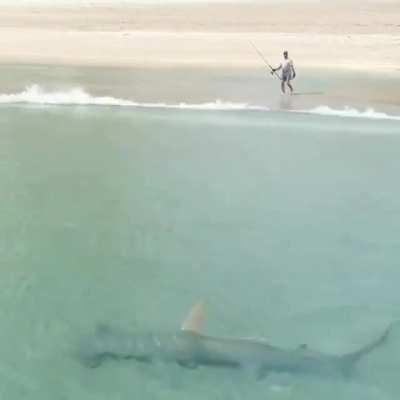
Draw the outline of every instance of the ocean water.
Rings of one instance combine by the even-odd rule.
[[[83,366],[77,356],[78,342],[103,322],[127,331],[175,332],[193,303],[203,298],[208,316],[206,332],[213,335],[265,337],[271,344],[293,349],[304,342],[321,351],[339,354],[358,348],[379,336],[388,324],[399,319],[400,191],[398,183],[400,128],[398,117],[371,110],[332,109],[324,107],[296,112],[272,111],[219,102],[199,105],[125,104],[114,98],[95,98],[84,92],[45,94],[38,87],[0,97],[0,245],[1,265],[0,296],[0,393],[4,399],[247,399],[398,399],[400,392],[398,377],[400,341],[399,328],[393,331],[385,344],[359,362],[353,378],[346,380],[272,374],[260,382],[248,371],[234,371],[201,367],[193,371],[171,364],[144,364],[131,361],[109,362],[94,370]]]

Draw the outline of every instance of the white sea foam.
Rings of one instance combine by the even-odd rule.
[[[34,84],[28,87],[22,92],[11,94],[0,94],[0,104],[25,104],[48,105],[85,105],[128,107],[145,108],[174,109],[201,110],[232,111],[248,110],[261,111],[271,111],[268,107],[256,105],[251,105],[247,103],[229,102],[218,100],[210,102],[194,104],[184,103],[179,103],[175,104],[158,102],[150,103],[144,103],[107,96],[92,96],[83,89],[78,87],[63,91],[46,91],[39,85]],[[290,110],[290,112],[330,116],[373,119],[400,120],[400,116],[391,115],[373,110],[372,108],[361,111],[353,108],[347,107],[343,109],[334,109],[327,106],[319,106],[315,108],[307,110]]]
[[[400,116],[389,115],[382,112],[378,112],[371,108],[369,108],[364,111],[360,111],[354,108],[346,107],[343,109],[334,109],[327,106],[319,106],[309,110],[298,110],[294,111],[297,112],[313,114],[329,116],[334,116],[356,118],[381,119],[400,120]]]
[[[14,94],[0,94],[0,104],[16,104],[20,103],[24,104],[59,105],[86,105],[109,106],[134,107],[143,108],[164,108],[179,109],[202,110],[268,110],[268,108],[259,106],[253,106],[246,103],[240,103],[226,102],[219,100],[211,102],[196,104],[179,103],[177,104],[155,103],[141,103],[128,100],[111,97],[100,97],[90,95],[81,88],[73,88],[67,91],[53,92],[46,91],[38,85],[34,85],[27,87],[24,91]]]
[[[33,85],[28,87],[22,92],[11,94],[0,94],[0,104],[9,104],[22,103],[37,104],[60,105],[107,105],[130,106],[135,106],[136,104],[130,101],[120,99],[116,99],[112,97],[93,97],[80,88],[73,88],[67,91],[49,92],[45,91],[38,85]]]

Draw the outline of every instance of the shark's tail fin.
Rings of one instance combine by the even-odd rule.
[[[394,327],[398,322],[393,322],[395,323],[390,324],[388,328],[384,331],[382,335],[375,340],[363,347],[356,351],[346,354],[341,357],[342,368],[345,375],[349,375],[353,370],[355,366],[359,361],[359,360],[373,351],[380,346],[385,343],[389,335]]]

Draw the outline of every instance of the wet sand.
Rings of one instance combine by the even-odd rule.
[[[25,65],[10,64],[0,66],[0,85],[2,93],[19,93],[35,83],[47,92],[67,91],[75,87],[80,87],[93,96],[110,96],[142,103],[156,103],[177,104],[181,103],[200,104],[219,100],[224,102],[243,103],[277,109],[307,109],[321,105],[327,105],[334,108],[353,107],[360,109],[372,108],[394,114],[400,114],[400,95],[391,77],[384,74],[370,74],[365,72],[327,69],[301,69],[293,83],[296,95],[280,95],[280,83],[278,79],[270,75],[262,65],[253,68],[195,67],[176,67],[172,68],[162,67],[105,67],[83,66]]]

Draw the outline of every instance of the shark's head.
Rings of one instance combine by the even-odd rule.
[[[94,335],[84,338],[81,342],[79,350],[79,357],[82,363],[90,367],[97,367],[106,359],[133,359],[145,362],[150,361],[154,354],[157,346],[157,342],[152,335],[138,334],[133,335],[121,332],[104,325],[99,325],[96,329]]]

